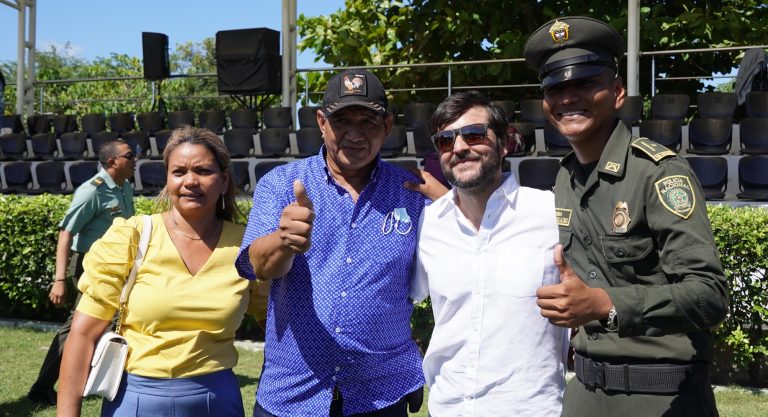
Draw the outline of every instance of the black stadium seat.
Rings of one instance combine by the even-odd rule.
[[[121,134],[125,132],[134,130],[135,126],[134,118],[133,113],[127,112],[121,112],[119,113],[114,113],[109,115],[110,130]]]
[[[688,153],[704,155],[720,155],[728,153],[731,147],[731,141],[732,123],[731,119],[705,118],[698,118],[691,121],[689,125],[689,146]]]
[[[618,110],[617,117],[623,121],[629,128],[639,123],[642,118],[643,104],[643,100],[642,96],[626,96],[622,107]]]
[[[543,128],[549,122],[543,109],[543,99],[524,99],[519,101],[520,107],[520,121],[533,123],[536,129]]]
[[[113,131],[101,131],[99,132],[94,132],[91,139],[92,147],[94,153],[94,157],[90,157],[87,159],[98,159],[98,155],[100,147],[105,143],[110,141],[114,141],[119,139],[118,133]]]
[[[301,127],[296,133],[296,139],[299,156],[312,156],[318,154],[319,150],[324,143],[321,130],[317,127]]]
[[[764,155],[768,154],[768,118],[746,118],[741,120],[740,125],[740,154]]]
[[[497,100],[492,102],[493,106],[494,105],[503,111],[506,117],[508,123],[514,122],[515,111],[516,105],[515,101],[511,100]]]
[[[51,117],[48,115],[35,114],[27,117],[27,124],[29,136],[32,136],[39,133],[47,133],[51,132]]]
[[[651,101],[651,110],[653,119],[668,119],[677,120],[681,122],[687,117],[690,100],[689,96],[684,94],[656,94]]]
[[[127,143],[137,156],[138,159],[149,154],[151,150],[148,136],[146,132],[133,130],[131,131],[123,132],[121,139],[126,143]]]
[[[223,139],[225,145],[229,151],[232,158],[245,158],[253,155],[254,144],[253,139],[253,131],[249,128],[234,128],[224,132]]]
[[[555,158],[526,158],[521,161],[518,167],[519,175],[520,185],[549,191],[553,190],[556,180],[557,174],[560,168],[559,160]]]
[[[168,112],[168,128],[172,130],[175,129],[186,126],[195,126],[194,115],[191,110],[180,110],[176,111]]]
[[[243,128],[256,129],[258,124],[258,114],[255,109],[247,108],[240,108],[231,110],[229,115],[231,124],[231,128],[235,129],[238,128]]]
[[[160,190],[165,186],[166,180],[166,176],[165,169],[162,161],[145,161],[139,165],[138,169],[142,187],[139,194],[147,196],[152,195],[157,195]]]
[[[62,134],[70,132],[75,132],[78,130],[77,119],[76,115],[55,115],[51,118],[54,131],[57,137],[60,137]]]
[[[26,137],[24,133],[12,133],[0,136],[0,146],[2,158],[4,160],[24,160],[27,156]]]
[[[305,106],[298,109],[299,128],[314,127],[318,127],[317,118],[317,111],[321,108],[318,106]]]
[[[238,191],[246,193],[252,193],[252,189],[250,185],[249,161],[232,161],[232,169],[233,181]]]
[[[106,119],[104,115],[100,113],[90,113],[82,116],[81,121],[82,130],[86,133],[88,137],[92,137],[95,132],[101,132],[106,130]]]
[[[738,165],[740,192],[737,196],[739,199],[743,199],[763,201],[768,201],[768,156],[761,155],[759,156],[745,156],[740,159]]]
[[[260,131],[259,134],[261,149],[261,156],[266,157],[280,157],[287,156],[290,143],[289,136],[289,128],[266,128]]]
[[[31,171],[31,163],[27,161],[16,161],[3,164],[2,168],[7,188],[2,188],[0,192],[8,194],[9,193],[15,193],[24,194],[29,192],[33,185]]]
[[[539,156],[555,156],[559,157],[567,154],[573,150],[567,138],[560,133],[553,125],[547,122],[544,126],[544,138],[545,150],[537,152]]]
[[[403,109],[404,113],[405,125],[410,129],[414,129],[419,126],[428,125],[431,119],[432,115],[436,109],[435,103],[424,102],[422,103],[406,103]]]
[[[86,158],[88,153],[87,146],[87,137],[85,132],[68,132],[63,134],[62,134],[59,140],[62,150],[62,154],[59,159],[70,160],[80,160]]]
[[[266,128],[291,128],[293,125],[290,107],[275,107],[271,108],[266,108],[263,114],[264,124]]]
[[[405,152],[407,145],[407,134],[405,126],[399,125],[393,125],[381,148],[380,153],[381,157],[386,158],[391,158],[400,156]]]
[[[256,164],[253,169],[255,181],[252,188],[255,189],[256,185],[261,178],[274,168],[278,166],[283,165],[287,163],[287,161],[277,160],[264,160],[266,161],[261,161]]]
[[[43,193],[60,194],[64,193],[66,188],[66,179],[64,171],[64,163],[57,161],[46,161],[35,165],[34,170],[39,188],[35,189],[29,191],[29,194],[39,194]]]
[[[50,160],[58,157],[58,150],[55,133],[50,132],[45,133],[37,133],[30,138],[33,153],[35,159]]]
[[[138,130],[145,132],[148,136],[153,136],[159,131],[165,129],[165,122],[162,113],[158,111],[152,111],[148,112],[140,113],[136,116],[136,120],[138,125]]]
[[[710,200],[718,200],[724,198],[727,182],[728,166],[727,161],[724,157],[710,156],[705,156],[701,157],[685,157],[694,172],[701,185],[704,192],[705,199]]]
[[[676,152],[680,152],[682,141],[682,127],[680,121],[676,120],[653,120],[644,120],[640,123],[639,130],[639,135],[652,140]]]
[[[719,118],[732,119],[736,109],[738,99],[736,93],[710,92],[702,93],[697,96],[697,109],[698,117],[703,118]]]
[[[164,151],[171,136],[173,131],[168,129],[164,129],[155,133],[155,143],[158,153],[157,155],[151,154],[149,159],[162,159]]]
[[[198,123],[199,127],[207,129],[217,134],[221,134],[224,130],[226,126],[226,117],[224,111],[219,109],[208,109],[201,111],[198,115]]]
[[[68,166],[68,170],[70,179],[73,189],[75,189],[95,175],[98,170],[98,162],[94,161],[77,161],[72,163]]]
[[[753,91],[748,93],[745,101],[747,114],[751,117],[768,117],[768,91]]]

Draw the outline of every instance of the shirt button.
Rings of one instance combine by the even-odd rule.
[[[592,244],[592,240],[590,236],[586,236],[584,240],[585,244],[590,245]]]
[[[589,339],[594,340],[598,340],[599,336],[598,333],[590,333],[589,335]]]
[[[352,223],[351,226],[351,228],[356,228],[357,224],[356,226],[356,223]]]
[[[341,332],[341,328],[340,327],[336,327],[335,330],[336,333],[340,333]]]
[[[626,251],[622,248],[618,248],[615,252],[615,254],[619,257],[625,257],[626,255]]]
[[[337,377],[336,376],[332,376],[332,380],[335,381],[337,380]]]
[[[340,295],[342,296],[340,297],[345,297],[347,296],[347,292],[346,291],[342,291]]]
[[[474,397],[471,395],[467,395],[466,397],[465,395],[465,400],[470,401],[471,399],[472,401]]]
[[[351,264],[352,262],[351,256],[350,258],[349,256],[346,260],[346,263]]]
[[[594,271],[590,271],[589,274],[589,278],[591,279],[595,279],[597,277],[597,273]]]
[[[336,372],[338,372],[342,369],[341,368],[340,366],[336,366],[335,369]]]

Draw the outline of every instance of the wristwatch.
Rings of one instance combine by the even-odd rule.
[[[618,314],[616,310],[615,306],[612,306],[610,310],[606,319],[602,323],[605,329],[611,332],[614,332],[618,330]]]

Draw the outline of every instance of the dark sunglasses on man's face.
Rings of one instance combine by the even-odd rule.
[[[136,158],[136,154],[132,151],[130,151],[123,154],[117,156],[120,157],[125,158],[129,160],[132,160]]]
[[[431,136],[431,140],[438,151],[443,152],[447,152],[453,149],[456,136],[460,135],[465,143],[470,146],[482,143],[487,137],[487,130],[488,126],[485,124],[472,124],[459,127],[461,128],[440,131]]]

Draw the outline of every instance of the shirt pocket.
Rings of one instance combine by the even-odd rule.
[[[546,254],[549,253],[551,261],[552,251],[540,248],[518,247],[512,247],[511,253],[498,256],[495,273],[495,278],[496,290],[504,294],[514,297],[535,297],[537,289],[544,285],[545,259]]]
[[[603,253],[614,278],[614,283],[620,285],[620,281],[627,284],[643,283],[654,284],[661,284],[665,282],[663,274],[659,274],[658,263],[658,255],[653,240],[650,236],[603,236],[602,241]]]

